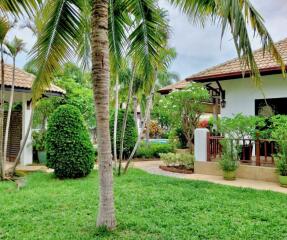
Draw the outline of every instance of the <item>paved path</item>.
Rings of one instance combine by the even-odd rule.
[[[159,175],[172,177],[191,180],[197,180],[206,181],[218,184],[227,185],[237,187],[250,188],[260,190],[268,190],[287,194],[287,188],[284,188],[280,187],[278,183],[260,181],[244,179],[237,179],[234,181],[230,181],[222,180],[224,179],[220,176],[216,176],[199,174],[188,174],[174,173],[166,171],[163,170],[159,168],[159,165],[163,163],[160,161],[146,161],[144,162],[135,162],[133,163],[133,167],[141,169],[149,173]]]

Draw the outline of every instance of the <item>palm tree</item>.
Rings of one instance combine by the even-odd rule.
[[[25,44],[24,44],[23,40],[20,39],[16,37],[10,42],[5,42],[5,45],[8,50],[7,54],[11,56],[13,60],[13,73],[11,89],[9,103],[7,118],[5,134],[4,145],[4,161],[6,161],[7,148],[8,144],[9,130],[11,118],[12,109],[14,98],[15,75],[16,62],[16,58],[19,53],[24,50],[24,48]]]
[[[109,0],[92,0],[92,35],[91,39],[92,57],[92,69],[97,121],[97,133],[99,140],[99,165],[100,187],[100,208],[98,218],[98,226],[105,226],[111,229],[115,227],[115,219],[113,199],[112,162],[111,148],[109,130],[109,119],[108,115],[109,101],[109,83],[110,79],[109,68],[109,45],[108,36]],[[39,71],[33,86],[33,100],[35,101],[52,81],[52,73],[60,67],[67,59],[71,59],[74,55],[75,46],[78,46],[79,34],[83,25],[81,18],[82,3],[87,1],[65,0],[47,0],[44,7],[44,11],[48,13],[43,32],[39,37],[37,42],[31,54]],[[247,23],[252,23],[250,28],[261,37],[263,48],[269,51],[283,68],[284,63],[273,43],[272,39],[269,34],[264,25],[261,17],[248,0],[169,0],[175,5],[181,7],[184,12],[191,16],[199,18],[203,21],[210,16],[221,22],[224,32],[229,24],[238,54],[242,61],[251,71],[253,77],[258,82],[260,78],[260,74],[253,56],[247,30]],[[143,4],[148,7],[158,3],[153,0],[122,0],[129,12],[135,16],[139,16],[150,8],[142,8]],[[133,37],[145,37],[137,34],[140,28],[134,30]],[[156,49],[151,49],[156,56]],[[154,72],[147,71],[148,74],[154,74]],[[140,49],[144,51],[147,49]]]
[[[0,148],[0,152],[1,172],[1,178],[4,179],[5,177],[5,157],[6,157],[3,152],[3,146],[4,126],[4,93],[5,89],[4,74],[4,42],[7,34],[10,28],[10,24],[7,18],[2,18],[0,21],[0,41],[1,61],[1,83],[0,102]]]
[[[3,45],[5,37],[10,27],[8,20],[8,14],[12,14],[16,17],[19,17],[19,15],[23,15],[24,13],[31,14],[41,0],[2,0],[0,3],[0,33],[1,55],[1,82],[0,105],[1,103],[0,110],[0,168],[1,172],[0,175],[1,179],[5,179],[5,157],[3,153],[3,149],[4,121],[4,88],[5,90],[4,81],[4,70],[3,51]]]

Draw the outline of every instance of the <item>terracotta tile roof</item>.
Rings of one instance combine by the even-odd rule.
[[[206,81],[226,79],[236,78],[240,78],[242,74],[243,69],[238,58],[235,58],[224,63],[207,69],[196,74],[192,75],[184,80],[174,84],[164,87],[158,91],[162,93],[166,93],[174,89],[184,88],[184,84],[186,84],[190,81]],[[275,71],[280,72],[281,70],[280,66],[276,62],[268,52],[263,53],[262,49],[254,51],[254,56],[260,70],[262,74],[266,74],[271,73]],[[283,59],[286,64],[287,62],[287,38],[281,41],[280,41],[275,44]]]
[[[31,90],[33,82],[35,78],[35,76],[22,70],[18,68],[16,68],[15,75],[15,88],[25,89],[27,90]],[[13,68],[11,65],[7,64],[5,64],[4,73],[4,78],[5,86],[7,87],[11,87],[12,83],[13,73]],[[64,90],[57,86],[53,84],[52,83],[49,89],[47,89],[47,92],[57,93],[64,94],[65,92]],[[0,66],[1,68],[1,63]],[[0,84],[1,86],[1,82]]]

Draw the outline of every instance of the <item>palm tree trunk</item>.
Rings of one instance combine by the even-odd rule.
[[[115,170],[117,166],[117,136],[118,120],[119,102],[119,75],[117,72],[116,76],[115,93],[115,106],[114,123],[113,140],[113,151]]]
[[[0,102],[1,106],[0,107],[0,154],[1,172],[1,179],[5,179],[5,158],[3,152],[3,143],[4,125],[4,92],[5,88],[4,81],[4,68],[3,49],[3,45],[1,45],[1,85]]]
[[[123,159],[123,155],[124,141],[126,127],[128,114],[130,101],[131,101],[133,88],[134,78],[135,72],[134,65],[132,68],[132,74],[129,85],[128,96],[125,110],[122,127],[121,133],[120,144],[120,151],[119,162],[118,175],[121,175],[121,164]]]
[[[137,132],[139,135],[139,127],[137,119],[137,107],[138,105],[137,98],[135,95],[133,98],[133,106],[134,120],[136,124],[137,128]]]
[[[4,160],[5,162],[7,157],[7,153],[8,141],[9,133],[11,118],[12,108],[14,99],[14,95],[15,77],[15,57],[13,57],[13,72],[12,83],[10,95],[9,104],[8,112],[7,117],[6,128],[5,132],[4,147]]]
[[[155,70],[155,77],[154,81],[149,97],[148,102],[146,108],[144,120],[142,128],[138,136],[137,142],[136,143],[134,147],[132,152],[129,157],[126,165],[124,171],[124,173],[126,173],[130,163],[134,155],[135,154],[140,143],[142,134],[143,134],[144,128],[145,127],[147,123],[148,117],[149,116],[152,105],[152,100],[154,95],[156,83],[157,75],[157,70]]]
[[[150,111],[149,109],[148,114],[146,118],[146,125],[145,123],[146,129],[146,133],[145,131],[146,135],[145,133],[146,137],[146,141],[148,145],[150,141]],[[148,102],[153,101],[151,100],[153,99],[148,99]],[[152,105],[152,104],[153,103],[149,104]],[[150,98],[150,96],[148,97]]]
[[[108,28],[108,0],[93,0],[92,27],[92,76],[97,126],[97,132],[99,156],[99,173],[100,191],[99,208],[97,220],[97,225],[98,227],[102,226],[112,230],[116,225],[113,189],[113,173],[109,122],[109,79],[110,75],[109,68],[109,51]]]

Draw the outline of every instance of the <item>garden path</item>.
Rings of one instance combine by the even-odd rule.
[[[238,178],[234,181],[230,181],[222,180],[224,179],[220,176],[216,176],[199,174],[186,174],[176,173],[165,171],[159,168],[159,166],[163,163],[160,161],[143,161],[139,162],[133,162],[133,167],[141,169],[149,173],[159,175],[178,178],[190,180],[195,180],[206,181],[218,184],[227,185],[236,187],[249,188],[259,190],[266,190],[278,192],[287,194],[287,188],[284,188],[280,187],[278,183],[272,182],[259,181],[246,179],[242,179]]]

